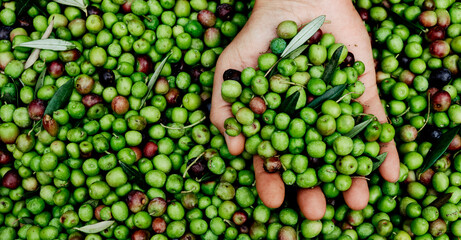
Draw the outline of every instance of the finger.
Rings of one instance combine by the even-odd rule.
[[[263,165],[263,159],[256,155],[253,158],[253,162],[255,174],[256,184],[256,189],[260,198],[264,205],[270,208],[277,208],[281,206],[284,200],[285,194],[285,186],[278,172],[274,173],[269,173],[264,170]]]
[[[210,118],[213,124],[217,127],[224,137],[226,141],[229,152],[233,155],[237,155],[241,154],[244,150],[245,138],[241,133],[237,136],[233,137],[226,134],[224,126],[224,121],[228,118],[233,116],[231,111],[230,106],[224,105],[219,106],[221,102],[212,102],[212,108],[210,114]]]
[[[359,210],[363,209],[367,206],[369,198],[369,191],[367,181],[365,178],[352,178],[352,185],[347,191],[343,192],[343,196],[346,203],[352,210]]]
[[[297,201],[301,211],[305,217],[309,220],[319,220],[323,218],[325,214],[326,210],[326,199],[320,187],[318,186],[312,188],[305,188],[298,190],[297,197]]]
[[[380,153],[388,152],[386,158],[379,168],[379,171],[381,175],[386,181],[391,182],[395,182],[399,179],[400,169],[400,163],[398,154],[394,140],[390,142],[381,144]]]

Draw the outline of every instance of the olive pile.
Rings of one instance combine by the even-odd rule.
[[[380,149],[379,142],[388,142],[392,140],[395,132],[393,126],[387,123],[381,124],[371,116],[365,115],[361,104],[354,100],[362,95],[365,90],[364,84],[357,79],[364,71],[363,62],[354,61],[354,57],[342,44],[336,43],[333,34],[322,34],[320,29],[308,41],[310,45],[304,54],[291,58],[281,58],[277,57],[285,50],[286,43],[297,34],[297,25],[292,21],[283,21],[277,28],[278,38],[271,40],[271,52],[263,54],[258,59],[258,70],[249,67],[240,72],[230,69],[225,72],[221,92],[223,98],[232,104],[232,111],[235,117],[228,118],[225,122],[226,133],[231,136],[236,136],[241,133],[246,137],[245,151],[250,154],[257,154],[265,159],[265,169],[269,172],[275,172],[283,168],[282,178],[286,185],[296,185],[302,188],[311,188],[321,183],[327,197],[334,198],[342,191],[348,190],[352,182],[351,175],[368,176],[373,170],[373,159],[379,156]],[[335,51],[339,52],[339,62],[341,68],[335,69],[331,81],[325,79],[328,60],[332,61]],[[339,91],[337,97],[325,98],[319,104],[319,109],[314,105],[315,99]],[[265,71],[271,71],[272,66],[277,72],[266,78]],[[290,102],[296,92],[299,97]],[[295,108],[292,112],[288,108]],[[360,128],[361,121],[364,127]],[[288,101],[291,106],[284,103]]]

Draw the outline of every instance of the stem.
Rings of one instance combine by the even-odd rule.
[[[282,59],[283,58],[279,58],[271,67],[265,74],[264,77],[268,77],[266,76],[269,75],[269,74],[272,70]]]
[[[163,127],[169,129],[176,130],[180,130],[190,128],[195,126],[199,124],[205,120],[206,118],[206,116],[204,116],[204,117],[195,123],[193,124],[182,127],[173,127],[167,126],[161,123],[159,124]]]
[[[187,167],[183,175],[183,178],[186,178],[188,171],[192,165],[193,165],[206,153],[204,152],[202,153],[194,159],[194,161],[189,165]]]
[[[419,134],[420,130],[421,132],[427,124],[429,120],[430,114],[430,95],[429,93],[427,97],[428,99],[428,109],[427,116],[425,120],[425,122],[421,128],[419,129],[417,133]]]
[[[344,98],[355,93],[356,92],[350,92],[341,97],[336,101],[337,103],[341,102]]]
[[[409,106],[403,113],[395,117],[401,117],[405,115],[405,114],[409,112],[410,108]]]

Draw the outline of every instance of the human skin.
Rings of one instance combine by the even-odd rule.
[[[356,61],[360,59],[365,65],[365,71],[359,78],[365,85],[365,92],[358,100],[364,107],[364,112],[375,115],[380,122],[387,122],[387,117],[380,101],[377,90],[375,69],[370,39],[363,23],[350,0],[256,0],[252,14],[247,23],[239,33],[220,55],[216,67],[213,90],[211,113],[211,121],[223,134],[231,154],[237,155],[243,152],[245,139],[242,134],[232,138],[225,133],[224,122],[227,118],[232,117],[231,104],[223,100],[220,94],[224,71],[228,69],[242,70],[247,67],[256,67],[258,56],[268,51],[270,42],[276,35],[276,29],[279,23],[285,20],[293,20],[300,26],[321,15],[325,15],[326,19],[321,29],[323,33],[331,33],[335,36],[336,42],[345,44],[349,52],[353,53]],[[255,155],[253,160],[256,178],[256,186],[259,196],[265,205],[271,208],[276,208],[281,206],[284,200],[285,188],[279,173],[268,173],[263,170],[263,159]],[[319,220],[324,216],[326,205],[326,199],[319,187],[307,189],[299,189],[297,199],[301,211],[308,220]],[[363,209],[368,203],[369,195],[367,182],[365,178],[357,177],[353,179],[351,188],[343,194],[346,204],[352,209],[356,210]],[[381,144],[381,152],[388,152],[387,157],[378,170],[383,178],[390,182],[397,182],[399,175],[399,159],[394,141]]]

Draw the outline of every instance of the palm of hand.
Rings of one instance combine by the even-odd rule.
[[[268,50],[270,41],[276,37],[275,29],[279,23],[285,20],[294,20],[299,25],[304,24],[320,15],[326,15],[326,21],[322,27],[323,32],[332,33],[338,42],[345,44],[349,51],[353,52],[356,60],[360,60],[365,63],[366,72],[362,75],[360,80],[364,83],[367,90],[359,100],[364,106],[366,112],[375,114],[380,121],[384,122],[386,117],[379,100],[376,88],[374,66],[369,38],[361,20],[355,11],[350,1],[323,0],[312,3],[308,1],[296,2],[275,1],[263,6],[256,6],[249,21],[228,47],[223,52],[218,60],[216,67],[212,102],[211,121],[224,133],[224,122],[227,118],[232,117],[231,104],[224,101],[221,96],[221,85],[223,81],[222,77],[225,70],[230,69],[242,70],[247,67],[256,67],[258,56]],[[254,164],[257,182],[256,186],[261,199],[268,207],[278,207],[282,204],[284,197],[284,185],[278,173],[273,174],[265,173],[262,167],[262,159],[255,155]],[[306,218],[314,220],[322,218],[325,211],[326,201],[324,196],[319,187],[309,189],[301,189],[298,193],[298,204]],[[369,196],[367,182],[362,178],[354,178],[352,187],[344,193],[345,202],[353,209],[362,209],[367,205]],[[394,143],[383,145],[383,151],[389,151],[388,157],[380,170],[383,177],[389,181],[396,181],[398,177],[398,157]],[[224,134],[229,150],[232,154],[237,155],[243,152],[245,140],[242,134],[236,137],[232,137]],[[260,180],[258,185],[258,179],[265,179],[264,182]]]

